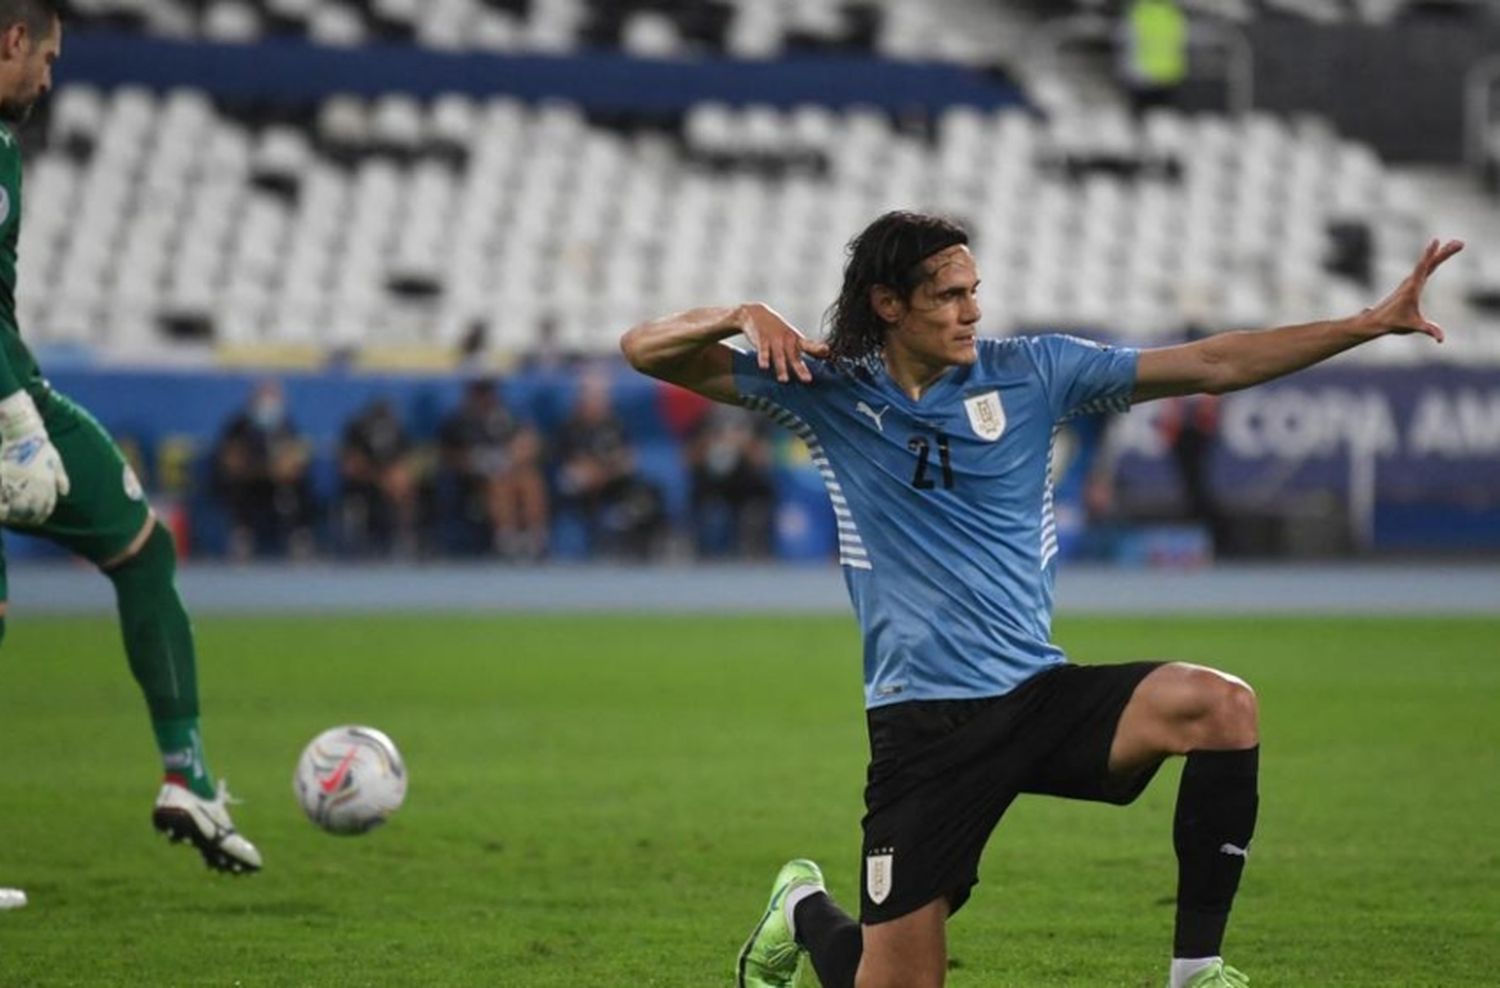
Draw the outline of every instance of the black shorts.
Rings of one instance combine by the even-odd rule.
[[[1043,671],[1003,696],[970,700],[910,701],[868,710],[871,758],[866,789],[861,886],[861,922],[871,924],[893,920],[946,896],[954,913],[964,904],[977,880],[980,856],[991,833],[1017,794],[1032,793],[1125,805],[1137,798],[1155,773],[1155,766],[1126,781],[1110,779],[1107,762],[1119,719],[1137,686],[1159,663],[1098,666],[1062,665]]]

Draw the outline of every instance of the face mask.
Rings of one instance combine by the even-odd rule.
[[[283,404],[280,400],[260,400],[253,405],[251,413],[252,419],[258,427],[267,430],[273,429],[281,425],[284,419],[285,412]]]

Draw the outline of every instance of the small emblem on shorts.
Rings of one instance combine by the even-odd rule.
[[[999,439],[1005,430],[1006,418],[999,391],[988,391],[981,394],[966,398],[964,402],[970,423],[976,435],[984,440],[992,442]]]
[[[144,496],[142,485],[132,468],[127,464],[124,468],[122,482],[124,492],[131,501],[141,501]]]
[[[889,896],[892,886],[894,848],[877,848],[868,853],[866,861],[866,888],[869,899],[876,905],[884,903]]]

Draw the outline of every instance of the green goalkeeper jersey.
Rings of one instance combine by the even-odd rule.
[[[43,384],[35,359],[21,338],[16,309],[18,246],[21,219],[22,159],[19,144],[13,132],[6,126],[0,124],[0,399],[22,388],[33,390]]]

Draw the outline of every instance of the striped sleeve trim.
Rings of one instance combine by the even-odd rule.
[[[1049,444],[1042,504],[1040,538],[1040,568],[1044,570],[1058,553],[1059,549],[1054,504],[1054,492],[1053,475],[1059,428],[1054,427]]]
[[[856,569],[869,570],[873,568],[868,551],[863,542],[840,483],[823,446],[813,429],[806,421],[778,404],[757,396],[741,396],[741,402],[745,407],[763,414],[801,438],[808,448],[812,462],[822,478],[835,514],[841,565]]]
[[[1131,399],[1129,393],[1097,399],[1078,406],[1064,416],[1063,421],[1074,418],[1106,413],[1124,413],[1129,411],[1131,407]]]

